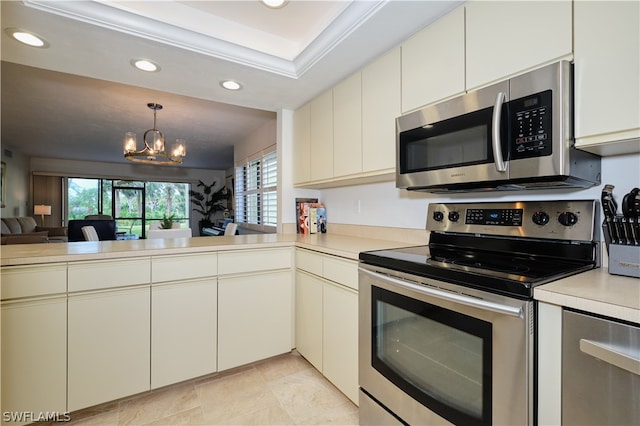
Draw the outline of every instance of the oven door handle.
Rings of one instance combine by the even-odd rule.
[[[524,318],[523,307],[514,307],[495,302],[488,301],[459,294],[436,289],[423,285],[379,274],[368,270],[360,269],[360,271],[371,276],[395,286],[429,295],[442,300],[458,303],[483,310],[487,310],[501,314],[507,315],[520,318]]]

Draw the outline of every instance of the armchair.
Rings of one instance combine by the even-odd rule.
[[[69,242],[86,241],[82,231],[82,227],[89,226],[93,226],[95,229],[100,241],[109,240],[116,240],[116,227],[115,220],[110,220],[98,219],[96,220],[70,220],[68,226],[68,236]]]

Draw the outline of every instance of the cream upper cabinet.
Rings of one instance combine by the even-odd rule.
[[[402,111],[407,112],[442,99],[465,92],[465,32],[464,7],[459,7],[447,15],[427,27],[401,45],[402,55]]]
[[[466,15],[466,89],[470,90],[562,58],[572,58],[572,0],[544,1],[485,1],[477,0],[465,3]]]
[[[362,172],[362,84],[361,73],[357,72],[334,87],[333,92],[333,127],[334,131],[333,146],[333,177],[341,177]]]
[[[602,155],[613,155],[640,151],[640,3],[636,1],[576,1],[574,5],[575,95],[575,135],[577,147]]]
[[[401,73],[400,48],[396,48],[362,70],[362,166],[363,172],[370,172],[387,170],[391,173],[395,173],[395,118],[401,115]]]
[[[311,181],[333,178],[333,90],[328,90],[318,97],[311,101],[310,106],[310,177]]]
[[[298,184],[310,181],[311,164],[310,141],[310,104],[306,104],[294,112],[293,121],[293,157],[294,161],[293,168],[293,183]]]

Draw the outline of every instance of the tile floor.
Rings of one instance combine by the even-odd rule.
[[[186,382],[71,414],[71,422],[65,424],[74,426],[87,425],[358,425],[358,408],[333,386],[304,359],[295,351],[290,353],[207,377]]]

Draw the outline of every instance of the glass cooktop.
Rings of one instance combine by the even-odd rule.
[[[372,251],[360,253],[360,259],[365,263],[383,267],[389,269],[433,279],[440,280],[501,294],[529,298],[533,297],[533,287],[580,272],[594,268],[593,262],[563,260],[556,258],[545,258],[524,254],[487,252],[457,248],[415,246],[404,248]]]

